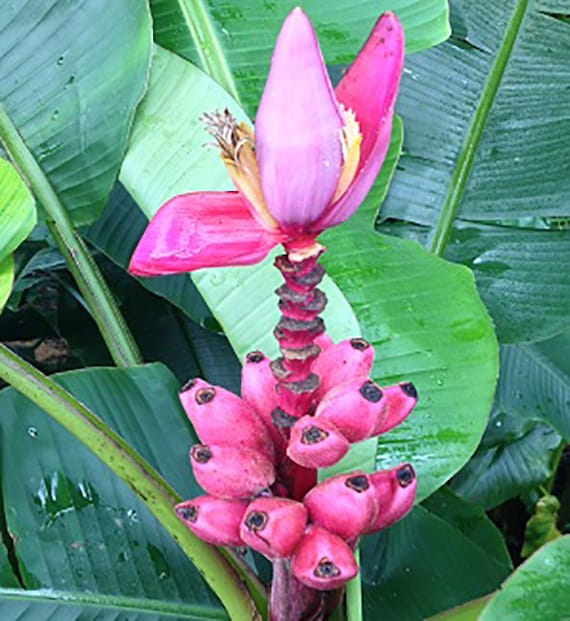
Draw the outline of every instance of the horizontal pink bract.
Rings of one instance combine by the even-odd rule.
[[[273,247],[282,241],[283,236],[276,232],[263,229],[252,216],[244,199],[236,192],[206,192],[179,195],[162,205],[149,224],[135,251],[128,270],[135,275],[148,276],[188,272],[203,268],[253,264],[262,260]]]

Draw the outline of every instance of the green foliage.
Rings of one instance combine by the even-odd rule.
[[[95,606],[100,595],[101,608],[129,609],[129,598],[139,599],[135,609],[191,613],[184,601],[219,612],[219,607],[193,566],[133,492],[68,432],[51,420],[36,406],[11,388],[0,392],[0,408],[3,412],[2,437],[4,442],[2,489],[7,522],[24,587],[34,589],[53,589],[65,595],[64,599],[81,603],[81,592],[92,591]],[[58,375],[58,382],[94,411],[157,469],[184,496],[193,497],[200,491],[192,477],[187,455],[192,433],[177,398],[178,384],[167,370],[158,364],[129,370],[109,369],[87,369]]]
[[[407,59],[398,105],[406,130],[405,149],[380,216],[434,228],[443,205],[457,208],[457,222],[444,256],[469,266],[474,272],[480,292],[494,319],[500,340],[508,343],[544,339],[567,328],[570,315],[570,283],[567,270],[559,269],[568,259],[569,238],[553,224],[551,229],[542,216],[568,216],[570,144],[567,138],[570,128],[568,114],[570,83],[564,69],[570,62],[570,25],[556,16],[564,12],[559,7],[532,0],[510,0],[506,2],[456,0],[451,6],[453,34],[449,41],[433,49]],[[415,238],[416,227],[402,227],[398,233]],[[507,37],[515,37],[511,51],[504,45]],[[504,71],[493,62],[500,56]],[[471,159],[463,160],[461,154],[468,150]],[[479,141],[475,119],[482,128]]]
[[[342,463],[324,475],[356,468],[371,470],[410,460],[419,475],[418,504],[402,522],[361,542],[363,618],[358,609],[358,583],[353,583],[348,618],[420,620],[450,608],[439,619],[504,621],[560,619],[567,615],[568,536],[558,537],[570,520],[569,467],[561,457],[570,435],[570,276],[569,195],[570,185],[570,24],[561,0],[452,1],[432,0],[361,1],[173,0],[86,2],[0,0],[0,111],[7,115],[0,129],[0,310],[17,278],[17,294],[0,320],[0,341],[23,345],[47,338],[64,338],[71,357],[62,364],[84,367],[55,379],[115,430],[185,498],[200,494],[188,464],[187,451],[194,438],[176,396],[180,383],[195,374],[238,391],[240,358],[253,348],[277,355],[272,330],[278,316],[273,290],[281,283],[271,258],[250,268],[205,270],[192,275],[132,280],[124,271],[147,222],[165,200],[177,193],[233,187],[200,119],[204,112],[227,107],[241,120],[253,119],[278,29],[288,11],[299,3],[314,22],[331,73],[336,79],[355,55],[380,11],[395,10],[405,27],[407,56],[388,157],[369,196],[352,220],[324,234],[328,333],[336,340],[362,334],[378,351],[372,375],[381,384],[412,380],[420,392],[418,407],[404,424],[380,439],[356,444]],[[203,559],[189,560],[133,490],[88,450],[23,396],[8,388],[0,392],[2,454],[0,518],[0,605],[5,618],[228,619],[228,614],[202,580]],[[45,227],[35,228],[34,194],[57,241],[47,197],[55,202],[89,242],[119,267],[93,252],[110,283],[112,303],[121,308],[147,360],[165,362],[124,370],[89,366],[109,360],[95,326],[105,337],[107,318],[98,302],[106,288],[95,266],[79,260],[73,246],[64,242],[58,254]],[[504,503],[520,497],[528,511],[515,526]],[[28,160],[15,157],[10,126],[29,151]],[[69,316],[84,306],[79,333],[67,330]],[[95,296],[87,295],[81,280],[84,269],[91,273]],[[505,541],[514,560],[532,554],[514,573]],[[45,302],[45,288],[58,291],[55,304]],[[70,224],[66,232],[82,247],[79,233]],[[76,286],[61,267],[65,264],[77,280]]]
[[[363,568],[365,619],[372,619],[379,609],[386,620],[420,621],[439,611],[495,590],[511,569],[510,560],[500,533],[481,510],[465,503],[444,488],[422,506],[415,508],[410,515],[390,529],[364,540],[361,553]]]
[[[378,235],[370,231],[350,228],[350,224],[324,236],[330,250],[324,261],[325,266],[347,297],[361,324],[364,336],[375,345],[378,357],[371,376],[381,384],[413,380],[420,396],[418,406],[407,420],[379,441],[377,463],[380,468],[406,461],[412,462],[418,473],[419,497],[423,498],[433,492],[461,467],[476,448],[487,421],[498,370],[496,343],[488,316],[477,298],[471,275],[467,270],[438,259],[411,242]],[[363,468],[367,462],[352,460],[338,463],[338,469]],[[455,300],[453,305],[446,304],[448,300]]]
[[[16,248],[27,236],[35,224],[36,218],[36,212],[33,198],[15,169],[5,160],[0,157],[0,313],[10,294],[13,278],[13,266],[11,254]]]
[[[525,621],[531,617],[534,621],[550,621],[554,619],[564,619],[568,613],[568,573],[570,569],[570,537],[566,536],[546,545],[521,566],[513,575],[506,580],[501,589],[485,607],[479,619],[483,621],[494,621],[499,618],[503,621]]]
[[[97,3],[60,2],[56,0],[20,0],[16,2],[3,2],[0,17],[0,29],[4,33],[0,42],[0,101],[57,194],[77,225],[97,219],[111,189],[123,156],[135,107],[143,93],[148,68],[150,41],[150,16],[145,3],[135,0],[105,3],[105,10]]]

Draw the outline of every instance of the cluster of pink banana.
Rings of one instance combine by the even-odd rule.
[[[212,544],[227,546],[247,545],[271,559],[290,559],[292,573],[301,582],[312,589],[327,590],[338,588],[357,574],[357,567],[352,550],[359,536],[388,527],[412,509],[416,489],[416,476],[409,463],[371,474],[358,471],[333,477],[314,486],[300,498],[292,498],[290,469],[312,470],[333,465],[347,453],[350,444],[387,432],[404,420],[416,404],[417,394],[411,382],[381,388],[368,378],[374,354],[372,346],[360,338],[343,341],[335,345],[324,335],[317,339],[321,351],[311,369],[320,379],[313,413],[296,419],[283,413],[278,406],[279,390],[268,359],[260,351],[247,354],[242,374],[242,397],[198,379],[185,384],[179,396],[201,442],[191,447],[190,458],[195,478],[208,494],[179,504],[176,508],[177,516],[200,538]]]

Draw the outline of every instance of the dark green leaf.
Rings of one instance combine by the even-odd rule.
[[[110,596],[122,596],[172,602],[191,602],[217,611],[219,607],[193,566],[131,491],[74,438],[13,389],[5,389],[0,395],[4,444],[2,483],[9,530],[14,536],[15,548],[26,587],[89,592]],[[100,368],[55,375],[60,383],[99,415],[137,450],[186,498],[199,494],[187,460],[187,449],[194,439],[177,399],[178,382],[160,364],[126,370]]]
[[[451,486],[460,497],[485,509],[490,509],[513,497],[532,489],[545,482],[551,475],[552,458],[560,442],[560,436],[548,425],[541,424],[504,411],[495,410],[491,417],[487,431],[475,455],[453,480]]]
[[[3,543],[0,543],[0,587],[18,588],[20,585],[10,561],[6,547]]]
[[[559,267],[570,263],[570,235],[566,231],[524,229],[512,227],[472,226],[464,225],[456,229],[445,254],[447,259],[465,264],[473,270],[480,294],[494,320],[499,338],[504,343],[522,342],[547,338],[570,327],[570,271]]]
[[[148,7],[138,0],[101,3],[61,2],[57,0],[11,0],[0,2],[0,99],[8,114],[76,223],[90,222],[97,217],[115,180],[125,147],[134,109],[144,90],[150,50],[150,24]]]
[[[390,529],[364,540],[362,555],[364,587],[364,605],[365,619],[381,618],[387,621],[420,621],[433,614],[487,593],[496,588],[509,573],[510,563],[501,535],[481,510],[462,502],[447,490],[441,490],[424,506],[416,507],[411,514]]]
[[[223,611],[198,605],[160,600],[102,595],[86,592],[43,590],[28,590],[0,589],[0,605],[5,619],[56,619],[60,621],[91,621],[128,619],[128,621],[166,621],[170,619],[193,621],[201,621],[211,619],[227,619]]]
[[[465,265],[472,269],[480,295],[494,321],[499,340],[503,343],[527,342],[548,338],[566,329],[570,324],[570,273],[557,267],[570,261],[570,237],[567,232],[554,230],[536,230],[511,226],[495,226],[457,221],[445,252],[445,258]],[[426,244],[429,232],[428,227],[388,220],[381,224],[380,231]]]
[[[483,132],[472,167],[468,170],[469,180],[461,201],[460,217],[479,220],[510,219],[523,216],[568,215],[567,195],[570,189],[570,144],[567,139],[570,128],[570,120],[565,112],[570,104],[570,77],[565,69],[570,61],[570,25],[547,15],[546,3],[540,0],[509,0],[499,3],[488,0],[475,3],[464,0],[454,0],[451,5],[454,34],[451,40],[436,48],[407,59],[398,106],[406,128],[404,153],[382,215],[432,225],[439,214],[462,145],[473,137],[470,123],[476,110],[482,106],[492,94],[483,92],[485,81],[490,79],[494,59],[508,27],[516,42],[511,53],[504,49],[506,68],[501,80],[497,67],[492,77],[500,80],[496,98],[484,123]],[[522,22],[508,22],[516,11],[522,11]]]
[[[406,127],[404,150],[381,216],[434,227],[443,209],[450,215],[456,207],[459,220],[533,226],[540,216],[570,216],[567,198],[570,188],[570,120],[566,112],[570,105],[570,78],[564,69],[570,62],[570,24],[548,14],[554,10],[541,0],[509,0],[505,2],[454,0],[451,6],[454,33],[450,41],[430,51],[407,59],[397,107]],[[570,283],[567,272],[559,268],[569,260],[568,236],[555,230],[529,231],[513,225],[499,229],[471,226],[457,233],[445,256],[473,267],[481,294],[494,318],[503,342],[532,341],[555,335],[570,325]]]
[[[501,351],[501,374],[497,390],[494,412],[483,440],[475,456],[453,481],[452,486],[462,498],[489,508],[541,484],[552,476],[552,458],[562,438],[570,438],[570,428],[567,414],[570,401],[570,367],[568,361],[568,352],[570,348],[570,334],[566,332],[552,339],[537,344],[502,346]]]
[[[501,372],[504,379],[500,384],[497,396],[502,405],[522,417],[532,420],[539,420],[547,422],[564,438],[570,439],[570,419],[567,414],[570,403],[570,359],[568,355],[570,351],[570,333],[567,332],[547,341],[533,344],[503,347],[501,355]]]

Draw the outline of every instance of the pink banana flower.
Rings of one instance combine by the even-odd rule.
[[[351,216],[366,196],[382,165],[389,145],[394,105],[403,64],[404,38],[400,23],[393,13],[385,13],[380,17],[356,59],[333,91],[315,33],[308,18],[299,7],[287,16],[277,40],[266,85],[256,117],[255,133],[244,123],[238,123],[228,111],[206,115],[209,126],[221,150],[222,159],[237,190],[228,192],[197,192],[176,196],[162,205],[149,224],[134,253],[129,269],[132,273],[145,276],[186,272],[203,268],[254,264],[262,260],[273,247],[281,243],[285,245],[291,259],[298,260],[315,255],[323,248],[314,240],[325,229],[341,223]]]

